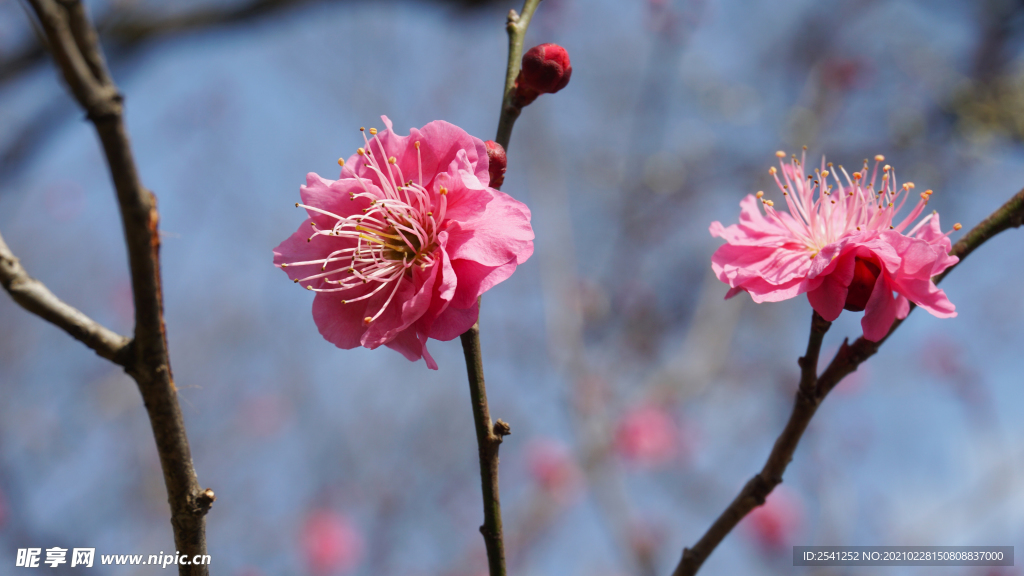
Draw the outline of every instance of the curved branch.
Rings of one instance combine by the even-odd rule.
[[[30,276],[6,244],[0,234],[0,283],[11,296],[13,300],[28,311],[61,328],[74,338],[82,342],[102,357],[124,366],[130,342],[128,338],[112,331],[96,322],[80,311],[61,300],[50,291],[43,283]]]
[[[877,352],[882,343],[898,328],[903,320],[896,320],[885,337],[880,342],[872,342],[860,336],[852,345],[845,341],[821,376],[816,376],[817,357],[823,335],[830,324],[815,313],[813,317],[808,352],[799,362],[802,369],[801,379],[794,407],[784,430],[777,440],[762,471],[748,482],[738,495],[693,547],[684,549],[682,557],[672,576],[691,576],[697,573],[703,563],[730,531],[752,510],[763,503],[768,495],[780,481],[809,422],[826,396],[844,377]],[[952,247],[950,254],[958,257],[960,261],[933,278],[936,285],[957,265],[980,245],[1004,230],[1024,225],[1024,190],[1021,190],[1000,208],[972,229]]]
[[[102,145],[115,188],[127,246],[136,318],[134,341],[124,365],[127,373],[136,380],[147,410],[161,462],[171,513],[176,549],[187,556],[206,555],[205,516],[214,499],[213,491],[201,489],[196,476],[169,362],[163,314],[159,254],[158,216],[155,196],[143,187],[139,178],[124,122],[122,98],[112,82],[97,41],[96,34],[78,0],[28,0],[35,11],[54,57],[67,84],[95,127]],[[179,575],[207,576],[208,568],[203,565],[181,565]]]

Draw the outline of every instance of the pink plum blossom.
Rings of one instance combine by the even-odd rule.
[[[549,438],[539,438],[530,442],[526,448],[527,468],[532,478],[542,490],[560,500],[569,500],[573,496],[578,493],[583,484],[583,473],[568,447],[557,440]]]
[[[781,162],[781,180],[777,168],[770,168],[789,211],[778,211],[762,191],[741,200],[740,223],[725,227],[717,220],[710,225],[710,233],[727,241],[712,256],[712,268],[719,279],[731,286],[726,299],[746,290],[755,302],[780,301],[806,293],[813,309],[828,321],[835,320],[843,309],[866,312],[861,322],[865,338],[877,342],[885,336],[896,318],[905,318],[911,301],[939,318],[956,317],[955,307],[930,279],[959,261],[948,254],[951,249],[950,232],[942,233],[936,211],[921,217],[933,191],[921,192],[914,208],[903,218],[896,217],[913,193],[914,183],[897,184],[894,170],[888,165],[880,166],[885,157],[876,156],[872,171],[866,160],[862,169],[851,174],[824,161],[812,174],[805,174],[804,161],[793,157],[790,163]]]
[[[762,551],[769,553],[781,552],[793,544],[803,523],[803,505],[798,495],[784,486],[779,485],[767,497],[764,504],[751,511],[743,520],[744,529]]]
[[[300,192],[308,217],[298,230],[274,250],[274,262],[297,283],[314,292],[313,318],[322,336],[340,348],[389,346],[413,361],[423,358],[432,370],[438,366],[426,349],[426,339],[451,340],[468,330],[478,319],[478,297],[507,278],[533,253],[531,213],[524,204],[489,186],[488,154],[483,141],[448,123],[436,120],[404,137],[394,133],[389,118],[382,117],[387,130],[379,133],[372,127],[355,155],[338,163],[343,166],[339,180],[329,180],[311,172]]]
[[[302,528],[301,541],[307,564],[313,574],[327,574],[347,571],[357,566],[361,560],[363,548],[363,540],[359,532],[346,517],[329,510],[317,510],[306,518]]]
[[[618,424],[615,435],[615,447],[620,456],[626,460],[644,466],[656,466],[666,463],[679,455],[681,447],[679,427],[665,409],[654,405],[642,405],[631,409],[624,414]]]

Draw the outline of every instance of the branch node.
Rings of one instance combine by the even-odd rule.
[[[511,433],[511,428],[509,424],[500,419],[499,419],[494,423],[493,428],[494,434],[499,438],[499,442],[502,437],[512,434]]]
[[[201,516],[207,514],[216,499],[215,493],[212,489],[208,488],[198,494],[195,500],[195,513]]]

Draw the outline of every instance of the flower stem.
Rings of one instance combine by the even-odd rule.
[[[492,424],[488,407],[479,334],[479,323],[475,323],[461,338],[467,369],[478,446],[484,514],[484,522],[480,529],[485,541],[490,576],[506,576],[506,572],[499,489],[499,449],[503,436],[510,434],[510,426],[500,419]],[[525,0],[521,13],[510,10],[506,28],[509,39],[509,52],[502,106],[495,141],[507,150],[514,124],[522,109],[512,104],[515,81],[520,69],[524,39],[531,19],[541,0]]]
[[[895,321],[886,336],[880,342],[872,342],[860,336],[851,346],[846,340],[821,376],[816,375],[818,357],[823,337],[831,324],[814,312],[807,352],[800,360],[801,376],[794,407],[786,426],[776,441],[766,463],[761,472],[753,477],[695,545],[685,550],[672,576],[691,576],[697,573],[703,563],[730,531],[752,510],[763,503],[768,494],[782,481],[782,477],[808,424],[826,395],[847,375],[854,371],[863,362],[876,353],[881,344],[898,328],[902,320]],[[989,239],[1008,228],[1024,226],[1024,189],[991,215],[968,232],[952,248],[950,254],[958,257],[961,261],[975,249]],[[937,285],[959,262],[932,279]]]
[[[481,482],[484,510],[484,523],[479,529],[485,540],[490,576],[506,576],[505,559],[500,502],[498,469],[499,463],[499,447],[504,436],[510,434],[510,427],[500,419],[492,425],[487,399],[479,337],[479,325],[475,324],[472,328],[461,336],[466,362],[477,439],[481,473]]]
[[[509,11],[506,27],[509,41],[509,50],[506,77],[501,110],[497,132],[495,139],[507,152],[514,124],[522,109],[514,104],[513,99],[515,82],[520,70],[523,48],[526,32],[533,15],[541,0],[525,0],[521,13],[517,14],[513,9]]]

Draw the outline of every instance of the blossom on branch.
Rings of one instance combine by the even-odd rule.
[[[369,129],[369,138],[364,134],[364,146],[347,160],[338,160],[342,167],[339,180],[329,180],[311,172],[300,192],[308,217],[295,233],[274,249],[274,262],[296,282],[315,293],[312,316],[322,336],[340,348],[389,346],[413,361],[423,358],[432,370],[438,366],[426,349],[426,339],[451,340],[468,330],[477,321],[479,296],[508,277],[534,252],[529,210],[524,204],[489,186],[488,154],[483,141],[448,123],[436,120],[404,137],[394,133],[389,118],[382,117],[387,130]]]
[[[862,169],[849,175],[841,165],[836,170],[824,161],[812,174],[805,173],[806,152],[802,158],[781,163],[781,175],[774,166],[768,171],[775,177],[788,211],[774,209],[775,202],[760,192],[742,199],[740,223],[725,227],[717,221],[710,224],[711,235],[727,240],[712,256],[712,268],[719,279],[731,286],[726,299],[746,290],[755,302],[782,301],[806,292],[813,309],[829,322],[835,320],[843,309],[866,312],[861,322],[865,338],[876,342],[884,338],[895,319],[907,316],[911,301],[939,318],[956,317],[955,307],[931,278],[959,261],[951,255],[950,232],[942,233],[936,211],[921,217],[933,191],[921,192],[914,208],[904,217],[896,217],[915,190],[912,182],[897,185],[895,171],[878,155],[871,171],[866,159]],[[776,154],[781,160],[786,155],[781,151]]]

